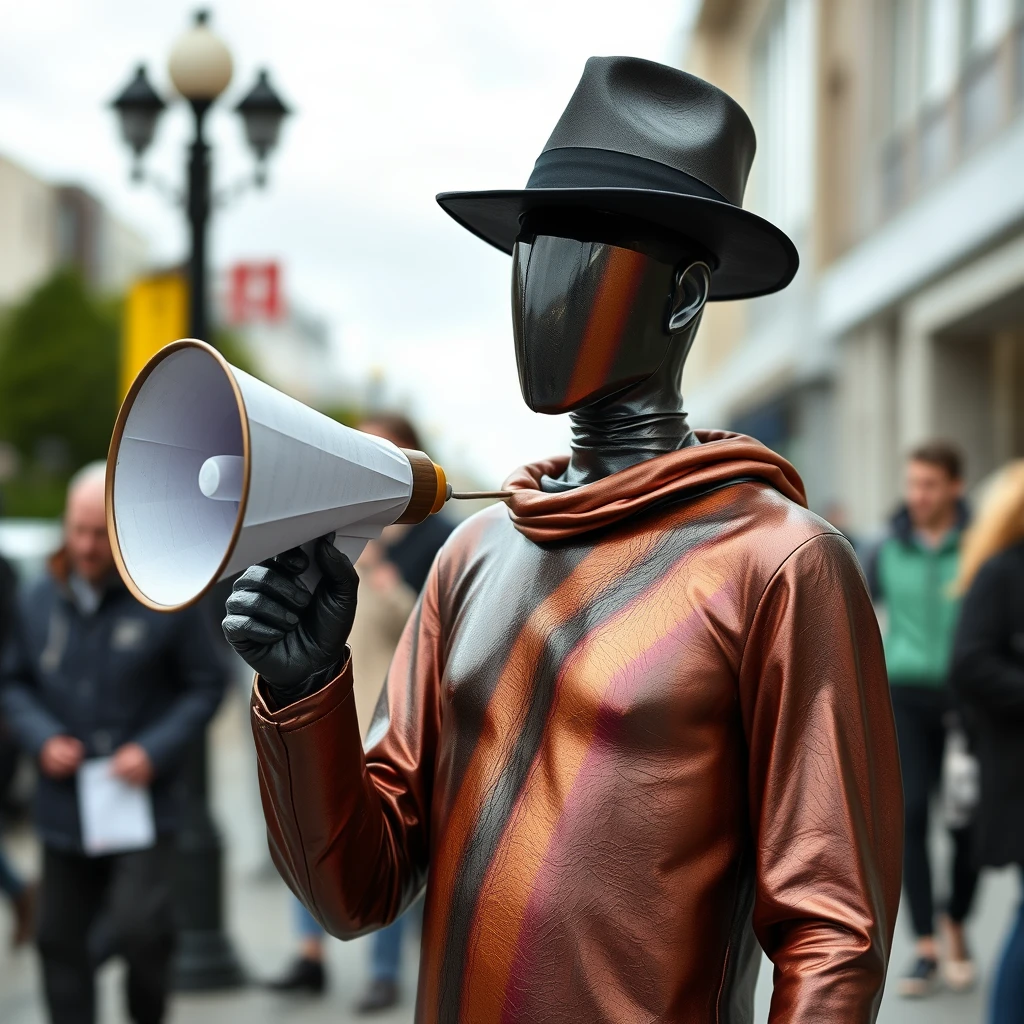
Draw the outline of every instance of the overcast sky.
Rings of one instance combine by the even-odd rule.
[[[241,259],[277,258],[284,265],[286,294],[305,309],[326,319],[346,369],[359,378],[375,365],[385,368],[395,396],[404,396],[427,429],[435,457],[465,460],[491,485],[522,462],[567,449],[567,423],[529,413],[521,403],[516,380],[509,314],[509,259],[457,226],[435,205],[434,194],[448,189],[521,187],[591,54],[627,54],[678,64],[692,0],[420,0],[413,2],[223,0],[212,5],[212,26],[228,44],[236,61],[233,83],[211,118],[216,182],[228,184],[252,168],[237,116],[228,110],[253,83],[257,66],[269,65],[273,83],[297,114],[286,124],[266,194],[251,194],[218,217],[212,237],[215,266]],[[136,0],[2,0],[4,30],[0,37],[0,151],[47,178],[82,183],[149,238],[155,262],[179,260],[187,244],[181,216],[153,193],[127,185],[129,160],[106,102],[125,84],[136,62],[146,60],[157,91],[169,96],[166,55],[196,3],[141,4]],[[146,165],[179,185],[189,121],[180,104],[164,116]]]

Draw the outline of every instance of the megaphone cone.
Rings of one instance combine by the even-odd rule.
[[[130,389],[117,419],[107,461],[106,506],[108,529],[117,567],[132,594],[147,607],[170,612],[194,603],[216,583],[250,565],[334,531],[336,545],[354,561],[368,541],[394,522],[418,522],[441,508],[450,492],[442,469],[421,453],[399,448],[387,440],[345,427],[230,365],[215,349],[199,340],[182,340],[164,347],[144,367]]]

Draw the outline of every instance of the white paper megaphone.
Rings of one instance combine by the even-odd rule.
[[[335,530],[335,544],[354,561],[368,541],[394,522],[416,523],[440,509],[450,493],[443,470],[422,453],[401,449],[388,441],[341,425],[227,363],[215,349],[198,340],[181,340],[162,348],[143,368],[130,389],[117,418],[107,462],[106,509],[108,528],[117,568],[132,594],[147,607],[170,612],[194,603],[218,581],[258,562]]]

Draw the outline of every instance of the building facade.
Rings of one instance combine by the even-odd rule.
[[[979,482],[1008,458],[1024,455],[1024,81],[1024,0],[704,0],[683,65],[729,91],[753,116],[759,145],[745,205],[785,228],[801,250],[801,270],[790,288],[776,296],[710,309],[685,382],[695,422],[728,426],[754,434],[792,459],[805,477],[812,508],[842,516],[855,531],[874,529],[898,500],[901,458],[909,447],[929,437],[958,441],[967,458],[968,484]]]
[[[0,307],[16,302],[63,266],[75,266],[89,286],[100,293],[117,293],[144,270],[148,262],[148,244],[143,236],[114,217],[96,197],[78,186],[50,184],[6,157],[0,156]]]
[[[13,162],[0,156],[0,307],[16,301],[51,274],[55,266],[56,226],[56,207],[54,191],[49,185]]]

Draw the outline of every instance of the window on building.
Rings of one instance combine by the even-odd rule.
[[[956,82],[959,68],[960,10],[961,0],[930,0],[922,8],[922,101],[926,106],[945,100],[950,95]]]
[[[78,262],[81,245],[82,226],[81,221],[81,212],[75,204],[66,200],[58,204],[56,228],[57,238],[57,251],[58,259],[61,264],[74,264]]]
[[[756,100],[754,110],[758,139],[758,154],[754,194],[755,204],[767,218],[797,236],[805,229],[811,213],[813,200],[813,158],[815,99],[815,67],[814,58],[815,0],[776,0],[770,10],[757,47],[755,59]]]
[[[1007,121],[1012,101],[1007,85],[1015,84],[1017,97],[1024,101],[1024,0],[878,0],[878,45],[887,54],[888,74],[881,78],[879,99],[881,194],[883,212],[895,210],[921,186],[937,178],[958,159],[999,130]],[[1013,29],[1021,45],[1005,47],[1001,44]],[[1007,66],[1010,59],[1016,60],[1016,67]]]
[[[965,58],[962,127],[962,135],[965,145],[970,146],[992,133],[1002,120],[1004,100],[1002,68],[998,60],[997,45],[1011,25],[1013,0],[965,0],[964,13],[964,54]]]
[[[1015,44],[1013,48],[1016,55],[1016,66],[1014,70],[1015,88],[1015,95],[1018,103],[1024,102],[1024,0],[1016,0],[1015,15],[1016,13]]]
[[[921,132],[918,159],[920,177],[926,182],[939,175],[950,163],[955,145],[953,112],[949,101],[958,79],[960,38],[961,0],[930,0],[920,8],[920,82]]]
[[[796,412],[794,398],[791,392],[762,405],[732,417],[728,429],[756,439],[785,458],[791,457],[794,444]]]
[[[914,70],[914,54],[915,0],[892,0],[889,12],[889,48],[890,52],[889,127],[898,130],[906,125],[915,115],[917,103]]]
[[[997,44],[1010,25],[1013,15],[1013,6],[1024,6],[1013,0],[965,0],[964,11],[966,49],[970,54],[985,51]]]

